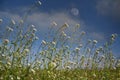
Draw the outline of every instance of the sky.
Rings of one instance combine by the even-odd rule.
[[[58,25],[59,26],[65,23],[66,22],[71,26],[73,26],[78,23],[80,24],[82,28],[87,34],[89,36],[94,39],[98,40],[98,42],[101,42],[106,41],[111,34],[116,33],[118,34],[118,37],[116,41],[113,45],[113,49],[114,53],[116,56],[120,56],[120,49],[118,44],[120,44],[120,5],[120,0],[40,0],[42,4],[42,5],[36,8],[29,13],[28,12],[27,22],[35,25],[40,33],[40,39],[43,39],[44,34],[42,33],[47,32],[47,28],[45,27],[50,26],[51,21],[56,21],[56,22]],[[0,0],[0,18],[1,18],[7,23],[10,19],[11,18],[15,20],[18,20],[23,17],[26,12],[27,12],[29,8],[31,8],[37,0]],[[0,27],[1,31],[4,27],[1,27],[0,25]]]

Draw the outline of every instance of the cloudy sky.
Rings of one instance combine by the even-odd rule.
[[[120,4],[120,0],[41,0],[42,5],[34,9],[28,14],[27,21],[28,23],[33,24],[36,26],[41,35],[40,34],[41,38],[40,38],[41,40],[44,35],[41,33],[46,32],[46,27],[50,26],[51,22],[56,21],[56,22],[58,25],[59,26],[65,23],[66,22],[71,26],[73,26],[78,23],[79,23],[84,31],[86,31],[87,35],[94,39],[98,40],[99,42],[106,41],[111,34],[116,33],[118,34],[118,37],[114,45],[113,46],[114,50],[113,50],[115,55],[120,55],[120,49],[118,45],[119,44],[120,44]],[[37,0],[0,0],[0,19],[1,17],[6,24],[10,19],[11,18],[17,20],[21,19],[28,10],[34,5]],[[1,31],[4,28],[0,26]]]

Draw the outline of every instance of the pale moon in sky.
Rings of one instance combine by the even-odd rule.
[[[79,10],[76,8],[72,8],[71,10],[71,14],[73,14],[75,16],[79,15]]]

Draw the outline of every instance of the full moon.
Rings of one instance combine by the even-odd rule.
[[[75,16],[79,15],[79,10],[76,8],[72,8],[71,10],[71,14],[73,14]]]

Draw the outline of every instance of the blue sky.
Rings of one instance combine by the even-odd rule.
[[[120,5],[119,6],[120,2],[119,0],[41,0],[42,5],[36,9],[29,13],[27,21],[29,22],[27,23],[35,24],[35,26],[37,26],[39,33],[40,31],[41,40],[44,35],[42,33],[46,32],[47,26],[49,26],[52,21],[56,21],[57,22],[59,26],[63,24],[66,22],[70,25],[72,26],[76,24],[76,23],[80,23],[83,30],[85,30],[90,37],[94,39],[96,39],[100,42],[106,41],[111,34],[116,33],[118,34],[118,37],[114,45],[113,46],[114,50],[113,50],[115,55],[120,55],[120,49],[118,45],[119,44],[120,44]],[[0,0],[0,18],[2,18],[6,21],[7,21],[6,19],[12,18],[16,20],[18,20],[24,15],[28,8],[29,8],[38,0]],[[1,27],[0,29],[2,29],[1,25],[0,27]]]

